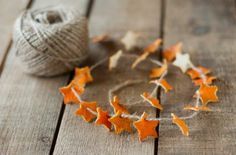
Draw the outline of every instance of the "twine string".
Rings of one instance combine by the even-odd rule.
[[[146,82],[143,80],[127,80],[125,82],[115,86],[108,91],[108,100],[111,101],[112,99],[113,93],[122,89],[128,86],[135,84],[141,83],[142,82]],[[138,114],[137,116],[136,112],[132,114],[126,114],[122,113],[121,116],[121,117],[128,118],[134,120],[138,120],[141,118]],[[156,86],[152,91],[152,98],[156,89],[157,90],[160,85],[160,81],[168,74],[168,71],[165,71],[157,81]],[[191,119],[198,115],[199,113],[199,111],[194,111],[193,113],[187,116],[180,116],[179,118],[184,120]],[[160,117],[158,118],[147,118],[147,120],[166,121],[171,121],[172,119],[172,117]],[[103,58],[105,59],[102,59],[93,65],[91,66],[91,70],[93,70],[108,60],[108,58]],[[196,98],[195,107],[199,107],[200,105],[200,95],[199,91],[196,91]],[[191,68],[198,72],[201,76],[201,78],[204,78],[205,76],[203,72],[197,68],[192,64],[191,63]],[[74,88],[72,86],[72,91],[77,98],[80,102],[84,102]],[[129,106],[132,105],[136,105],[144,102],[146,100],[142,99],[132,104],[129,104]],[[95,115],[98,115],[98,113],[88,108],[86,109]],[[111,117],[115,114],[113,113],[109,113],[109,116]],[[148,59],[152,62],[156,64],[156,62],[152,60]],[[134,56],[135,55],[127,54],[130,56]],[[157,60],[158,64],[159,66],[159,62]],[[151,105],[148,106],[151,107]]]
[[[21,67],[23,68],[25,72],[41,76],[53,76],[68,72],[72,70],[81,63],[88,57],[88,53],[87,49],[88,43],[88,37],[87,22],[86,18],[79,14],[77,10],[72,8],[65,8],[62,6],[57,6],[53,7],[48,7],[43,9],[33,10],[28,10],[22,13],[16,21],[14,28],[13,39],[14,46],[16,49],[16,55],[19,59],[21,63]]]

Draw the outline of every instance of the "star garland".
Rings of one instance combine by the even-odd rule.
[[[144,52],[140,55],[128,54],[120,50],[109,58],[106,58],[102,60],[90,67],[76,68],[75,71],[75,75],[72,81],[66,86],[60,88],[60,91],[64,97],[64,104],[75,103],[80,105],[75,114],[82,117],[87,122],[92,122],[94,119],[96,125],[101,125],[110,131],[114,130],[117,135],[125,131],[131,133],[134,127],[138,132],[139,140],[142,141],[149,137],[157,138],[158,134],[156,130],[161,121],[171,121],[179,127],[183,135],[188,136],[189,134],[189,129],[184,120],[192,118],[195,116],[201,111],[212,111],[208,106],[209,103],[218,102],[217,92],[219,88],[211,83],[217,78],[208,74],[212,71],[204,67],[200,66],[194,66],[190,59],[190,55],[187,53],[182,53],[182,43],[178,43],[168,48],[162,52],[163,62],[162,62],[149,58],[150,55],[156,52],[162,43],[162,39],[157,39],[142,50]],[[151,69],[149,77],[151,78],[150,83],[156,85],[152,92],[153,93],[143,92],[140,96],[140,102],[131,104],[133,105],[138,104],[144,101],[154,108],[156,108],[163,112],[164,109],[157,97],[155,95],[156,90],[160,87],[163,88],[166,94],[174,88],[165,80],[165,77],[168,73],[168,65],[172,64],[180,68],[183,73],[189,75],[192,80],[194,85],[199,87],[194,96],[196,99],[196,106],[187,105],[182,110],[190,110],[195,112],[190,115],[191,116],[179,117],[173,113],[170,114],[171,117],[163,118],[149,118],[147,113],[145,112],[140,116],[130,113],[124,105],[120,104],[120,100],[118,96],[113,96],[113,92],[124,87],[134,83],[141,82],[139,81],[127,81],[117,87],[109,92],[110,106],[112,106],[114,111],[112,113],[105,110],[98,106],[96,101],[83,101],[80,96],[83,94],[87,83],[93,82],[92,71],[108,60],[109,64],[108,70],[112,70],[117,66],[119,58],[123,55],[129,57],[135,57],[136,59],[130,67],[134,70],[138,64],[147,59],[158,66],[152,69]],[[126,50],[132,49],[136,44],[137,40],[140,35],[130,31],[121,39],[121,43],[124,44]],[[104,35],[93,37],[93,43],[100,43],[111,38],[105,34]]]

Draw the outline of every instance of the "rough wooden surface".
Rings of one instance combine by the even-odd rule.
[[[0,90],[1,101],[0,108],[0,154],[49,154],[52,144],[53,138],[62,104],[62,98],[58,91],[57,91],[59,87],[66,84],[68,80],[68,76],[64,76],[53,78],[38,78],[26,74],[21,71],[15,57],[15,51],[12,47],[7,58],[0,80],[1,89]],[[58,3],[63,1],[52,0],[54,1],[38,0],[34,1],[33,8],[45,7],[45,6],[58,4]],[[72,4],[85,12],[86,2],[88,1],[68,1],[64,1],[67,5],[68,3]],[[19,5],[13,4],[11,1],[11,5],[17,6]]]
[[[235,103],[236,98],[235,91],[236,71],[235,67],[236,47],[236,25],[234,1],[230,0],[220,1],[222,0],[211,0],[207,1],[203,0],[180,0],[176,1],[168,0],[166,6],[165,29],[165,47],[178,41],[182,41],[184,45],[184,50],[190,54],[194,63],[207,67],[212,68],[213,72],[219,79],[216,83],[219,87],[219,96],[220,102],[212,105],[214,112],[200,114],[187,122],[190,128],[190,137],[183,137],[177,126],[171,124],[171,122],[162,122],[160,128],[160,134],[158,152],[160,154],[220,154],[235,154],[236,150],[236,117],[235,119],[236,109]],[[170,112],[174,112],[178,115],[187,115],[187,113],[181,113],[180,111],[184,104],[188,104],[191,100],[191,94],[195,91],[188,91],[193,88],[191,82],[187,76],[182,76],[182,80],[180,77],[180,72],[172,70],[168,78],[175,88],[174,93],[166,94],[162,94],[162,103],[165,104],[166,111],[160,115],[163,117],[170,117]]]
[[[7,49],[9,45],[11,38],[11,33],[14,21],[17,16],[20,12],[26,8],[30,1],[31,0],[14,0],[10,2],[11,1],[5,0],[1,0],[0,3],[1,8],[0,11],[1,22],[0,27],[0,49],[0,75],[3,66],[2,66],[7,53]],[[19,5],[11,5],[14,3],[19,3]]]
[[[79,117],[74,116],[74,112],[79,105],[68,105],[63,112],[62,97],[57,90],[68,82],[70,76],[66,75],[54,78],[38,78],[22,73],[14,55],[15,49],[7,50],[10,40],[10,34],[14,20],[19,12],[27,6],[29,0],[12,1],[1,0],[0,5],[1,24],[0,29],[0,70],[1,74],[0,81],[0,154],[48,154],[53,152],[55,154],[153,154],[157,148],[159,154],[236,154],[236,124],[234,103],[236,99],[235,90],[236,72],[234,59],[236,46],[236,24],[235,1],[231,0],[180,0],[176,1],[170,0],[163,0],[166,4],[166,13],[164,26],[160,17],[161,2],[156,0],[145,1],[141,0],[103,0],[95,1],[93,8],[89,25],[91,36],[107,33],[117,38],[122,37],[128,29],[140,32],[144,37],[144,41],[140,42],[141,47],[159,36],[160,31],[164,28],[164,47],[180,41],[184,42],[184,51],[189,52],[194,63],[213,69],[213,74],[220,78],[216,82],[220,89],[219,94],[220,102],[212,105],[213,112],[200,114],[194,118],[186,121],[190,128],[190,137],[183,137],[177,126],[169,122],[161,122],[158,144],[151,139],[143,143],[139,143],[137,133],[116,135],[100,126],[85,122]],[[96,80],[93,84],[88,85],[83,100],[97,100],[103,109],[108,108],[107,91],[115,85],[121,83],[128,78],[142,79],[147,77],[149,62],[143,63],[131,76],[128,66],[132,63],[123,57],[119,69],[110,72],[106,70],[107,62],[92,73]],[[188,115],[192,112],[181,112],[184,105],[192,102],[192,95],[197,88],[192,86],[190,79],[182,74],[179,70],[172,66],[167,79],[174,87],[174,91],[167,94],[161,93],[161,100],[165,109],[160,117],[170,117],[170,111],[179,116]],[[33,9],[50,5],[60,4],[77,7],[80,12],[85,14],[89,0],[34,0]],[[136,100],[143,91],[152,88],[143,82],[141,85],[134,85],[116,93],[122,97],[122,102],[128,104]],[[107,55],[107,51],[114,52],[117,46],[90,45],[91,53],[97,60]],[[155,111],[145,106],[130,107],[131,112],[137,111],[140,113],[144,110],[155,116]],[[5,55],[10,52],[4,64]],[[134,97],[128,100],[128,95]],[[62,116],[62,123],[59,117]]]
[[[144,143],[139,143],[137,133],[116,135],[114,132],[107,132],[107,130],[100,126],[96,126],[92,123],[86,123],[80,117],[76,117],[74,114],[79,105],[67,105],[64,114],[57,141],[54,153],[57,154],[136,154],[154,154],[154,140],[150,139]],[[90,28],[91,36],[107,33],[118,38],[124,35],[127,30],[134,30],[139,31],[147,36],[145,43],[150,42],[159,35],[159,14],[155,13],[161,4],[157,1],[153,0],[149,1],[147,6],[145,1],[139,0],[135,1],[129,0],[112,1],[108,0],[100,0],[95,2],[90,20]],[[131,62],[128,61],[128,58],[123,58],[121,65],[118,69],[108,73],[106,62],[106,64],[95,70],[92,74],[95,80],[91,85],[88,85],[83,99],[89,101],[94,100],[98,101],[98,104],[104,108],[109,108],[110,112],[112,110],[109,105],[107,98],[108,90],[116,85],[121,83],[128,79],[140,79],[147,77],[149,71],[146,67],[151,64],[144,64],[137,70],[130,74],[130,70]],[[143,84],[132,87],[129,87],[116,94],[122,97],[122,102],[127,104],[140,98],[139,94],[146,90],[150,90],[152,86]],[[131,113],[136,110],[140,112],[144,110],[150,113],[155,117],[155,109],[141,106],[143,107],[131,107]],[[101,55],[102,51],[104,51],[104,47],[100,46],[97,51],[97,55]],[[132,100],[128,100],[128,95],[133,96]],[[93,51],[95,48],[90,49]]]

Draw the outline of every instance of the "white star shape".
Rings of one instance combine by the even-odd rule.
[[[140,35],[132,31],[128,31],[125,35],[121,40],[121,41],[124,45],[126,49],[127,50],[129,51],[130,50],[137,45],[137,41],[140,36]]]
[[[117,52],[109,58],[109,70],[111,70],[117,66],[118,64],[118,62],[120,58],[121,57],[123,52],[121,51],[123,50],[120,50]]]
[[[186,53],[186,54],[177,53],[176,58],[177,59],[173,62],[173,66],[174,65],[180,68],[184,74],[190,67],[191,69],[191,66],[192,62],[191,62],[189,54]]]

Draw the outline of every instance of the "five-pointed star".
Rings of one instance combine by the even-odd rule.
[[[207,75],[208,74],[211,72],[210,70],[204,67],[200,66],[199,66],[195,69],[189,69],[187,72],[187,74],[192,78],[190,79],[194,79],[201,78],[201,74]]]
[[[151,104],[152,106],[161,110],[163,110],[163,108],[161,104],[160,104],[158,99],[153,97],[149,94],[146,92],[144,92],[141,96],[144,100]]]
[[[95,102],[83,102],[81,103],[80,104],[80,108],[74,113],[77,115],[82,116],[85,121],[89,122],[93,120],[95,117],[96,119],[96,115],[93,113],[96,112],[96,107],[97,103]]]
[[[217,79],[216,78],[215,76],[206,76],[206,81],[202,80],[204,79],[199,79],[193,80],[194,85],[197,86],[203,84],[205,81],[205,84],[209,85],[212,84],[213,81]]]
[[[108,112],[107,111],[103,111],[99,106],[97,109],[97,118],[95,122],[96,125],[103,125],[110,131],[111,130],[111,126],[112,126],[108,119],[110,118]]]
[[[186,53],[186,54],[177,53],[176,58],[176,59],[173,63],[173,64],[181,69],[184,74],[187,70],[188,68],[189,70],[190,66],[191,63],[189,54]]]
[[[137,129],[139,136],[139,140],[142,141],[148,137],[149,136],[153,136],[155,138],[159,137],[158,136],[157,132],[156,131],[156,127],[158,126],[159,122],[158,120],[147,120],[147,114],[144,112],[142,115],[140,120],[134,122],[133,124],[136,129]]]
[[[181,53],[182,51],[182,43],[180,42],[164,50],[162,54],[165,59],[169,62],[170,62],[174,59],[175,59],[177,53]]]
[[[216,86],[209,86],[205,84],[201,84],[201,85],[198,91],[199,91],[200,97],[201,100],[204,105],[207,105],[207,103],[212,102],[217,102],[218,100],[217,94],[216,94],[218,90],[218,87]]]
[[[164,58],[164,64],[160,67],[154,68],[152,69],[150,74],[149,77],[152,78],[158,78],[167,71],[168,65],[167,66],[167,62]]]
[[[159,39],[157,39],[146,47],[144,49],[143,54],[136,58],[136,59],[133,63],[131,68],[134,69],[139,63],[143,61],[151,54],[157,51],[157,50],[160,46],[162,42],[162,40],[158,38]]]
[[[162,42],[162,39],[159,38],[157,39],[150,44],[146,47],[144,49],[144,54],[145,52],[149,53],[153,53],[157,51],[157,50],[160,46]]]
[[[91,74],[90,69],[87,65],[86,67],[80,68],[76,68],[75,71],[75,76],[73,80],[79,84],[82,85],[80,84],[85,84],[93,81],[93,78]]]
[[[132,31],[128,31],[125,35],[121,40],[121,41],[124,45],[126,50],[128,51],[132,49],[132,48],[136,46],[138,38],[140,37],[140,35]]]
[[[162,80],[153,80],[149,82],[151,83],[155,83],[153,84],[159,85],[165,90],[165,94],[166,93],[174,88],[164,79],[160,79]]]
[[[67,86],[63,87],[59,89],[62,94],[64,97],[64,103],[66,104],[72,102],[76,103],[80,103],[80,102],[75,94],[75,92],[78,94],[82,94],[84,92],[84,88],[77,85],[74,85],[73,81],[72,83],[71,83]]]
[[[129,114],[128,110],[123,106],[121,105],[118,97],[116,96],[114,96],[112,101],[110,101],[110,104],[113,108],[115,113],[119,112],[127,114]]]
[[[123,131],[132,132],[131,125],[132,121],[128,118],[125,118],[121,116],[121,112],[119,110],[115,115],[110,118],[109,121],[114,125],[115,131],[116,134],[120,134]]]

